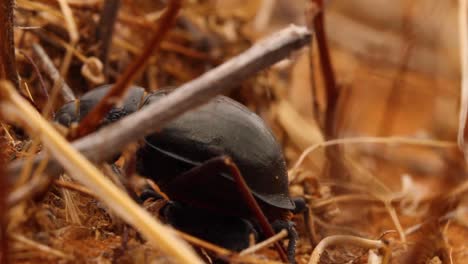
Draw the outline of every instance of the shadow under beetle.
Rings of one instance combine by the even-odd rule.
[[[153,180],[171,200],[160,212],[166,221],[175,227],[188,233],[232,250],[241,250],[249,246],[249,239],[252,233],[258,239],[263,238],[256,220],[241,196],[228,167],[223,161],[226,156],[231,158],[237,166],[256,200],[269,221],[276,230],[287,229],[289,234],[288,258],[293,264],[297,238],[297,234],[291,221],[292,213],[297,213],[304,210],[305,204],[302,199],[292,200],[289,195],[286,165],[279,145],[270,130],[260,117],[241,104],[227,97],[218,96],[207,104],[185,113],[167,124],[161,130],[146,137],[143,145],[136,152],[137,173]],[[88,92],[78,100],[67,103],[56,113],[55,120],[65,126],[79,122],[104,96],[112,85],[105,85]],[[155,103],[171,91],[162,90],[147,95],[142,87],[132,87],[120,105],[112,108],[100,125],[106,125],[134,112],[151,103]],[[143,191],[142,198],[154,197],[158,196],[153,190]]]

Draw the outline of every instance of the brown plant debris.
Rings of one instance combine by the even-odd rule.
[[[283,263],[286,259],[281,249],[287,247],[288,233],[280,228],[272,238],[261,241],[251,234],[246,250],[236,252],[177,230],[155,234],[171,223],[162,214],[171,197],[161,192],[161,200],[149,199],[138,206],[136,202],[148,185],[159,192],[157,184],[136,174],[138,163],[134,155],[145,136],[162,128],[167,122],[221,94],[227,95],[248,107],[267,122],[281,145],[289,170],[290,196],[305,198],[307,212],[291,216],[299,235],[295,258],[298,264],[315,263],[468,263],[468,181],[463,147],[467,104],[466,87],[466,1],[416,0],[412,1],[238,0],[15,0],[4,0],[0,5],[0,178],[0,263],[172,263],[191,262],[220,263]],[[103,84],[112,84],[117,87],[79,127],[63,128],[51,121],[60,106],[81,96]],[[147,94],[168,86],[176,90],[159,101],[108,126],[100,128],[100,120],[122,97],[130,85],[142,86]],[[78,138],[69,144],[63,137]],[[247,191],[246,200],[256,208]],[[90,171],[94,180],[84,180]],[[159,230],[149,230],[150,222]],[[96,186],[96,180],[109,183]]]

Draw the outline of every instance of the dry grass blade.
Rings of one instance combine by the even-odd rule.
[[[75,47],[79,40],[79,35],[74,17],[71,8],[66,0],[56,0],[59,2],[60,8],[64,16],[68,32],[70,39],[70,47]],[[67,48],[66,53],[64,57],[60,68],[60,72],[61,76],[67,76],[68,72],[73,56],[73,52],[71,48]],[[59,89],[57,86],[52,89]],[[54,92],[51,93],[54,95]]]
[[[39,134],[45,146],[59,161],[64,166],[71,176],[93,191],[104,203],[123,219],[133,226],[155,246],[161,248],[163,251],[172,256],[180,263],[203,263],[188,246],[175,236],[171,230],[165,227],[154,218],[146,211],[138,206],[130,197],[115,186],[95,167],[78,152],[59,134],[14,90],[10,84],[6,82],[1,82],[2,99],[1,110],[3,115],[10,118],[15,122],[20,122],[32,132]]]
[[[66,181],[62,179],[58,180],[56,180],[55,179],[54,184],[63,188],[64,188],[78,192],[91,197],[96,197],[95,194],[88,189],[82,186],[77,184],[70,181]]]
[[[190,243],[197,246],[218,254],[220,256],[227,256],[234,255],[235,253],[231,251],[213,244],[190,235],[177,230],[175,230],[176,233],[185,240]]]
[[[59,86],[60,90],[65,101],[71,101],[76,99],[76,98],[71,88],[67,85],[65,81],[62,77],[50,58],[42,47],[38,44],[32,44],[32,48],[36,56],[41,62],[42,69],[47,73],[54,83],[53,87]]]
[[[239,255],[241,256],[254,253],[255,252],[276,242],[279,241],[287,236],[288,234],[287,230],[283,230],[281,231],[275,235],[265,240],[246,249],[240,252]]]
[[[0,70],[0,79],[5,79],[9,80],[17,87],[19,86],[19,82],[17,73],[16,69],[15,52],[13,31],[14,21],[13,13],[14,5],[14,0],[5,0],[0,3]]]
[[[7,200],[10,192],[11,186],[4,180],[6,179],[2,177],[0,180],[0,240],[0,263],[7,263],[7,259],[9,254],[9,242],[7,236],[8,218],[7,214],[8,210],[8,204]],[[5,149],[8,142],[4,141],[0,143],[0,175],[4,174],[3,173],[3,169],[6,163],[7,157]]]
[[[109,53],[111,45],[114,28],[117,15],[120,5],[120,0],[104,0],[103,8],[101,12],[99,24],[96,34],[96,38],[100,41],[100,47],[99,58],[102,62],[104,66],[104,73],[107,77],[108,61]]]
[[[394,137],[356,137],[352,138],[348,138],[331,140],[315,144],[309,147],[305,150],[303,152],[292,168],[291,170],[298,169],[303,162],[306,157],[311,153],[321,148],[335,145],[358,144],[372,143],[379,144],[405,144],[425,146],[429,147],[448,148],[452,148],[456,146],[455,142],[448,141],[432,140],[418,139],[414,138]]]
[[[460,149],[465,153],[465,145],[464,138],[465,134],[466,120],[468,116],[468,30],[467,25],[468,21],[467,16],[468,9],[467,0],[459,0],[459,12],[458,17],[459,21],[459,33],[460,49],[461,75],[461,97],[459,119],[459,125],[457,139]]]
[[[39,242],[34,241],[23,236],[22,235],[12,234],[11,237],[15,240],[26,245],[30,247],[46,253],[54,256],[68,260],[72,260],[74,258],[73,257],[62,252],[56,249],[54,249],[46,245],[38,243]]]
[[[330,236],[323,239],[320,242],[315,248],[308,263],[309,264],[316,264],[320,263],[320,259],[323,253],[325,252],[326,248],[332,245],[340,245],[349,244],[366,248],[373,249],[378,249],[386,247],[386,245],[383,241],[379,240],[375,240],[367,239],[359,237],[346,235],[333,235],[335,236]]]
[[[71,9],[67,1],[63,0],[56,0],[58,1],[64,17],[69,34],[71,42],[72,43],[76,43],[79,39],[79,35],[75,21],[73,17],[73,14]]]

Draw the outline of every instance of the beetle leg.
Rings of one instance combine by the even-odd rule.
[[[145,186],[143,190],[139,196],[140,202],[142,203],[147,200],[151,198],[155,199],[156,200],[165,199],[162,195],[154,190],[151,186],[147,185],[148,186]]]
[[[272,225],[274,229],[278,232],[284,229],[286,229],[288,233],[288,237],[289,241],[288,243],[287,252],[288,260],[291,264],[296,263],[295,258],[295,253],[298,239],[299,239],[297,231],[296,231],[294,222],[290,221],[280,220],[278,220],[274,222],[273,221]]]
[[[304,198],[302,197],[294,197],[292,199],[295,205],[295,209],[291,212],[294,214],[304,213],[304,212],[308,211],[308,206]]]

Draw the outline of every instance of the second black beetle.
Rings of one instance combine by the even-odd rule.
[[[213,169],[206,169],[207,163],[221,156],[229,156],[237,165],[248,186],[270,222],[279,228],[287,228],[290,233],[290,244],[288,248],[289,259],[293,263],[296,235],[293,226],[289,220],[296,206],[289,196],[286,166],[281,149],[269,128],[265,124],[262,119],[242,105],[224,96],[219,96],[210,102],[171,121],[159,131],[146,137],[145,143],[137,152],[137,172],[155,181],[161,189],[173,202],[164,211],[164,216],[176,227],[210,241],[235,250],[239,250],[248,246],[249,233],[256,230],[257,224],[249,209],[239,194],[232,176],[225,167],[214,164]],[[77,102],[66,103],[56,114],[56,121],[67,126],[74,122],[79,122],[104,95],[111,86],[107,85],[96,89],[86,94]],[[112,109],[102,122],[103,125],[114,121],[166,96],[170,91],[164,90],[145,96],[144,88],[132,87],[121,105]]]

